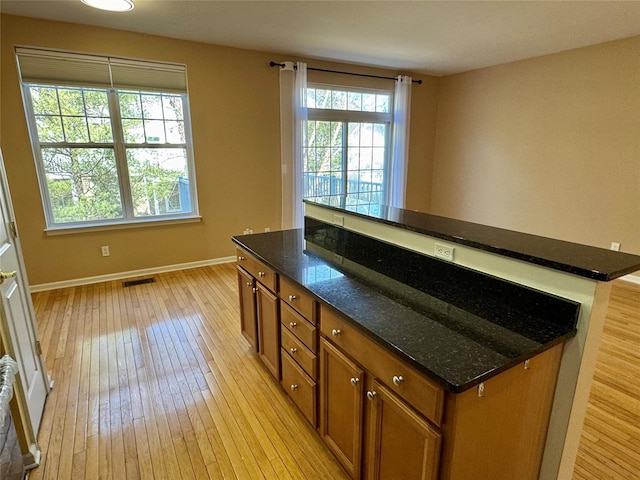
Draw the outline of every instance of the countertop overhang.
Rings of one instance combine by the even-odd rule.
[[[448,241],[580,276],[600,281],[609,281],[640,270],[640,256],[571,242],[464,221],[373,203],[363,202],[352,196],[338,195],[305,199],[304,202],[365,218],[371,221],[385,224]]]

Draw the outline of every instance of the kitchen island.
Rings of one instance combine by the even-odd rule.
[[[608,263],[600,259],[595,268],[582,261],[557,255],[570,244],[527,236],[524,252],[515,232],[500,235],[510,247],[487,241],[492,229],[456,221],[430,216],[378,206],[365,212],[319,202],[307,202],[306,229],[237,237],[239,264],[249,256],[258,262],[254,277],[243,277],[240,287],[251,284],[258,298],[255,316],[268,319],[255,327],[255,347],[270,340],[257,337],[271,331],[272,344],[262,358],[279,381],[301,399],[298,405],[355,479],[364,474],[372,478],[384,478],[385,468],[399,468],[393,460],[379,454],[386,438],[382,429],[377,437],[368,434],[385,424],[376,403],[398,405],[419,420],[428,420],[416,432],[425,457],[418,456],[422,464],[431,463],[425,478],[462,478],[474,471],[475,478],[535,478],[540,467],[551,412],[567,425],[555,394],[557,374],[567,376],[562,344],[580,334],[581,325],[600,309],[591,284],[640,269],[639,257],[619,255]],[[360,417],[363,424],[348,429],[347,441],[341,439],[345,432],[336,435],[332,417],[336,415],[333,371],[344,371],[346,364],[355,368],[348,376],[355,392],[364,384],[367,394],[382,400],[362,404],[364,391],[354,396],[346,413]],[[405,369],[405,375],[392,375],[379,366],[388,355],[393,368]],[[309,327],[314,336],[301,343],[298,324]],[[452,254],[448,260],[434,258],[435,249],[445,247]],[[311,303],[303,316],[295,303],[306,296]],[[298,294],[283,295],[282,282],[300,289]],[[410,393],[409,378],[422,385],[419,394]],[[551,251],[540,243],[555,242],[555,256],[537,254]],[[496,257],[488,260],[474,258],[467,250]],[[586,283],[562,281],[567,275],[580,277]],[[523,424],[506,430],[501,422]],[[299,360],[303,352],[310,361],[308,365]],[[246,312],[243,324],[250,323],[251,312]],[[545,458],[557,472],[559,464]],[[249,307],[248,291],[242,303]],[[393,389],[403,403],[395,402]],[[339,394],[343,401],[348,391]]]

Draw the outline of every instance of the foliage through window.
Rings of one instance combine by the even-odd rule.
[[[307,89],[307,100],[308,114],[303,151],[303,198],[331,195],[348,195],[347,200],[369,203],[384,203],[386,196],[389,159],[390,134],[392,115],[392,91],[376,91],[319,85],[310,85]]]
[[[36,158],[48,227],[93,225],[190,216],[196,215],[191,154],[187,94],[133,89],[59,85],[52,82],[40,83],[23,82],[25,103]]]

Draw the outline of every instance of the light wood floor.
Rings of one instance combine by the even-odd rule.
[[[343,471],[250,349],[239,331],[235,267],[230,264],[156,275],[156,283],[123,288],[120,281],[38,293],[33,296],[46,365],[56,384],[46,403],[39,439],[43,454],[41,466],[31,472],[30,479],[205,479],[209,478],[270,479],[347,479]],[[640,287],[617,281],[614,286],[573,480],[639,479],[640,471]]]
[[[156,275],[156,283],[123,288],[119,281],[39,293],[33,296],[45,361],[56,384],[47,401],[38,439],[43,453],[41,465],[30,473],[30,480],[51,479],[216,479],[220,478],[257,479],[344,479],[348,478],[320,440],[252,352],[240,333],[235,266],[230,264]]]
[[[613,284],[610,302],[592,386],[573,479],[578,480],[597,480],[640,479],[640,285],[618,281]]]

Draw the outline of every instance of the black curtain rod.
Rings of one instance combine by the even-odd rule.
[[[364,77],[373,78],[385,79],[390,80],[395,80],[395,77],[390,77],[374,75],[349,72],[333,70],[310,67],[307,67],[307,70],[317,71],[321,72],[341,74],[348,75]],[[284,64],[271,61],[269,62],[270,67],[283,67],[286,65]],[[423,80],[413,80],[412,78],[412,82],[421,85]]]

